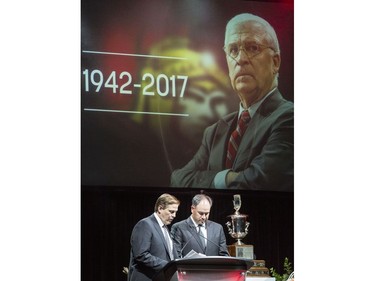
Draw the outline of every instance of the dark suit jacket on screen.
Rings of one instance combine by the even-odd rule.
[[[242,189],[279,191],[293,191],[294,171],[294,108],[293,103],[284,99],[277,89],[264,100],[250,121],[238,149],[237,155],[234,162],[233,170],[240,173],[230,187]],[[220,171],[225,170],[225,163],[228,140],[237,123],[238,111],[228,115],[205,130],[201,146],[193,158],[185,167],[173,171],[171,178],[171,186],[180,187],[214,188],[214,177]]]
[[[204,247],[198,234],[195,225],[190,217],[187,219],[179,222],[172,225],[171,232],[172,239],[174,240],[175,246],[179,255],[179,257],[183,257],[192,250],[198,253],[202,253],[208,256],[229,256],[227,249],[226,239],[224,234],[223,227],[219,224],[209,220],[206,222],[207,236],[206,250],[204,252]],[[183,247],[182,255],[180,254]]]
[[[167,245],[162,231],[154,215],[152,215],[139,221],[133,229],[131,237],[131,248],[128,281],[143,281],[152,280],[152,277],[168,263],[171,259],[169,255]],[[175,247],[173,247],[174,258],[178,257]]]

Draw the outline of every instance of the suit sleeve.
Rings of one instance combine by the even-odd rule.
[[[213,187],[213,181],[215,176],[220,170],[207,170],[209,158],[209,152],[210,144],[212,141],[212,127],[209,127],[205,130],[201,145],[199,149],[191,161],[189,161],[187,165],[180,169],[177,169],[172,172],[171,179],[171,187],[185,187],[206,188]]]
[[[167,264],[167,260],[159,258],[165,256],[165,252],[164,245],[160,246],[160,239],[156,238],[153,230],[153,226],[145,220],[141,220],[141,221],[137,223],[133,230],[131,237],[131,245],[133,253],[134,259],[139,263],[147,267],[156,271],[161,269]]]

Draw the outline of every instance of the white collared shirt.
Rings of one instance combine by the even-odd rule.
[[[206,224],[202,224],[201,230],[202,234],[206,239],[205,240],[206,245],[207,243],[206,241],[207,237],[207,233]],[[191,215],[191,220],[193,221],[195,228],[198,234],[199,230],[199,227],[197,223],[193,220],[192,216]]]
[[[273,89],[260,100],[252,105],[247,109],[250,115],[250,116],[252,119],[255,113],[258,109],[259,107],[266,98],[276,90],[276,87]],[[239,108],[238,119],[239,119],[241,114],[243,110],[246,110],[246,109],[244,109],[241,103],[240,102]]]

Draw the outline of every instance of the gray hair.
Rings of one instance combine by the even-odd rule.
[[[269,42],[277,53],[281,52],[280,51],[278,39],[275,31],[273,27],[264,19],[260,17],[250,13],[243,13],[233,17],[231,20],[229,20],[226,26],[225,37],[225,45],[227,42],[227,38],[228,32],[231,26],[235,25],[242,22],[254,21],[262,25],[268,37]]]
[[[213,200],[208,195],[202,194],[198,194],[194,196],[192,200],[192,206],[197,206],[201,201],[205,199],[209,202],[210,206],[212,206]]]

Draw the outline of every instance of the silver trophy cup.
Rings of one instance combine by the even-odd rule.
[[[239,212],[240,207],[241,209],[241,198],[239,194],[235,195],[234,194],[233,206],[234,204],[235,214],[229,216],[227,216],[231,218],[231,221],[228,221],[226,224],[228,228],[229,234],[230,234],[232,238],[237,239],[237,241],[234,245],[242,245],[244,244],[240,241],[248,234],[248,228],[250,224],[247,220],[248,216],[249,215],[241,214]]]
[[[228,230],[231,237],[237,240],[233,245],[228,246],[228,250],[231,256],[242,257],[253,259],[253,245],[246,245],[241,241],[248,233],[248,228],[250,224],[247,220],[248,215],[238,213],[241,206],[241,198],[239,194],[235,194],[234,197],[233,203],[235,211],[234,215],[227,216],[231,219],[226,224]]]

